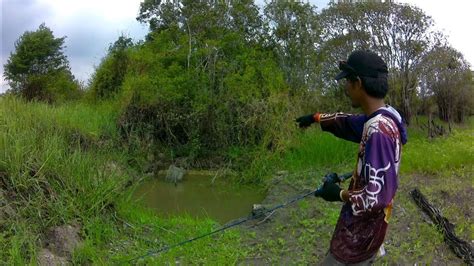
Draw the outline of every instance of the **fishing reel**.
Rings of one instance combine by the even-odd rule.
[[[318,195],[321,191],[325,183],[339,183],[343,182],[348,179],[352,177],[353,173],[351,172],[345,174],[339,175],[338,174],[333,172],[325,175],[322,180],[323,182],[316,191],[314,195]]]

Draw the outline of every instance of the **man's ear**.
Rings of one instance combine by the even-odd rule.
[[[357,89],[359,89],[364,90],[361,78],[359,77],[356,78],[358,79],[354,81],[354,84]]]

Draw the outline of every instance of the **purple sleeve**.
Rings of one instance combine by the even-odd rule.
[[[320,124],[323,131],[327,131],[333,133],[337,137],[354,142],[359,143],[361,140],[364,124],[367,119],[365,115],[352,115],[341,113],[337,113],[333,114],[320,114]]]
[[[390,137],[380,132],[374,132],[369,138],[366,143],[365,150],[365,159],[363,164],[360,178],[365,180],[366,186],[359,190],[349,191],[351,205],[354,215],[360,215],[366,212],[376,212],[382,210],[391,203],[398,186],[397,171],[397,165],[395,161],[395,144]]]

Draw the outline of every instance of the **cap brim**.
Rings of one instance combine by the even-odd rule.
[[[335,78],[335,80],[339,80],[348,76],[349,74],[349,73],[345,71],[341,71]]]

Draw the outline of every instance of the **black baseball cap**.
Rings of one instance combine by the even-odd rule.
[[[350,54],[347,61],[339,61],[339,69],[342,71],[334,78],[337,80],[351,76],[360,76],[371,77],[376,78],[382,75],[387,75],[388,71],[387,65],[380,56],[373,52],[369,50],[357,50]]]

